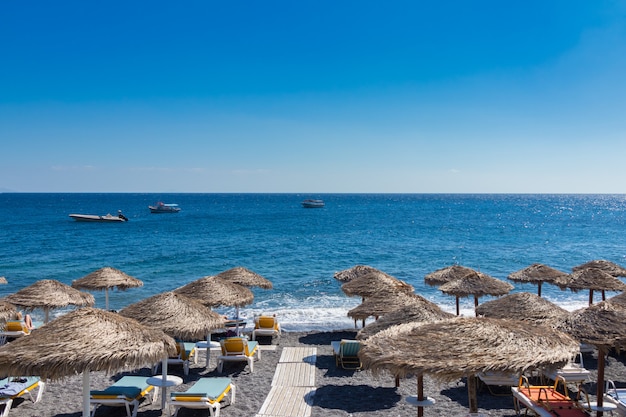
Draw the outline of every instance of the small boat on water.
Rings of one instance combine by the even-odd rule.
[[[306,199],[302,201],[302,207],[307,208],[323,208],[325,205],[324,201],[319,199]]]
[[[71,214],[68,216],[75,220],[81,222],[124,222],[128,221],[128,218],[122,214],[121,209],[116,217],[110,214],[104,215],[99,215],[77,214]]]
[[[177,213],[181,211],[180,207],[178,207],[178,204],[169,204],[161,202],[159,202],[152,206],[148,206],[149,210],[150,208],[151,213]]]

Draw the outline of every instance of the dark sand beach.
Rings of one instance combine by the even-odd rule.
[[[311,417],[348,417],[373,416],[384,417],[417,415],[415,407],[406,402],[406,398],[416,395],[416,377],[401,380],[399,389],[394,387],[394,379],[390,376],[373,377],[368,371],[348,371],[336,367],[329,342],[346,338],[354,338],[356,332],[348,330],[328,332],[283,333],[276,350],[263,350],[261,359],[255,363],[254,373],[250,373],[249,368],[239,363],[226,364],[222,375],[217,372],[214,352],[208,370],[204,367],[204,353],[200,354],[198,364],[192,364],[190,374],[184,377],[184,384],[171,389],[175,391],[184,391],[199,378],[209,376],[227,376],[233,379],[237,390],[235,404],[225,406],[220,413],[225,417],[251,417],[258,413],[269,391],[282,348],[289,346],[317,346],[316,379],[316,393],[313,400]],[[26,401],[17,401],[9,416],[36,417],[79,417],[81,413],[81,377],[78,375],[61,381],[49,383],[42,401],[36,404]],[[435,399],[437,404],[424,410],[425,416],[465,416],[468,412],[467,391],[464,380],[448,383],[438,383],[425,376],[425,394]],[[480,413],[490,416],[516,416],[511,396],[495,396],[479,385],[478,403]],[[620,386],[626,386],[626,358],[611,353],[607,363],[606,378],[614,380]],[[104,389],[123,374],[107,375],[100,373],[91,373],[91,389]],[[138,417],[155,417],[161,415],[160,402],[154,404],[144,401],[139,408]],[[96,417],[125,417],[124,407],[102,407],[96,411]],[[585,367],[592,371],[592,380],[596,378],[597,357],[593,354],[585,354]],[[208,416],[208,410],[181,409],[178,416]],[[170,366],[170,373],[183,377],[182,366]],[[151,376],[151,369],[145,368],[128,374]],[[585,387],[594,401],[595,383],[588,382]],[[261,344],[269,344],[267,340],[261,340]]]

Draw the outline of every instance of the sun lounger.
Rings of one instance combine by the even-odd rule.
[[[519,386],[511,388],[514,398],[516,413],[520,414],[520,405],[529,409],[536,415],[540,417],[589,417],[588,407],[584,407],[580,402],[571,398],[568,393],[566,383],[562,378],[558,377],[553,386],[535,386],[529,385],[526,377],[521,377]],[[559,383],[563,384],[563,394],[557,390]],[[520,382],[524,381],[524,384]]]
[[[337,366],[340,366],[344,369],[349,369],[356,370],[361,368],[361,362],[358,356],[361,346],[360,342],[356,340],[351,340],[343,339],[339,341],[331,341],[331,343]]]
[[[489,391],[493,395],[510,395],[510,387],[518,386],[519,384],[520,374],[513,374],[498,372],[493,372],[482,372],[477,374],[477,376],[485,385]],[[506,394],[499,393],[492,389],[493,386],[500,386],[507,387]]]
[[[0,380],[0,405],[5,405],[0,417],[7,417],[13,403],[13,400],[22,397],[27,398],[34,403],[40,401],[45,387],[45,383],[35,376],[31,376],[27,377],[13,377]],[[38,388],[37,395],[33,398],[33,391]]]
[[[213,377],[209,378],[201,378],[185,392],[174,392],[170,394],[169,406],[174,407],[174,417],[176,416],[180,408],[204,409],[208,409],[211,416],[219,417],[221,406],[221,401],[227,398],[230,405],[235,402],[235,387],[230,378],[218,378]],[[230,397],[226,396],[230,391]]]
[[[4,324],[4,326],[0,332],[0,340],[2,341],[1,345],[8,339],[13,339],[30,334],[30,330],[23,321],[9,321]]]
[[[93,407],[91,414],[92,417],[95,415],[97,407],[101,405],[116,406],[125,406],[128,417],[136,417],[139,403],[149,393],[153,390],[153,397],[149,399],[152,403],[158,393],[157,389],[146,382],[147,377],[137,376],[123,376],[122,378],[104,390],[98,391],[90,391],[90,403]]]
[[[590,371],[584,368],[583,356],[581,352],[577,354],[578,361],[577,363],[576,358],[562,368],[556,369],[547,369],[543,370],[542,374],[549,379],[554,381],[558,377],[562,377],[567,383],[582,383],[590,379]]]
[[[255,327],[252,333],[252,340],[255,341],[257,336],[275,336],[280,337],[281,331],[280,325],[277,320],[275,316],[259,316],[255,321]]]
[[[223,370],[223,366],[225,362],[234,361],[244,361],[249,364],[251,374],[254,370],[254,357],[255,353],[260,360],[261,354],[257,341],[249,341],[244,337],[233,337],[231,338],[223,339],[221,342],[221,354],[217,359],[217,369],[220,374]]]
[[[626,416],[626,388],[616,388],[614,382],[609,380],[603,397],[605,401],[616,406],[616,412],[621,416]]]
[[[179,341],[177,344],[177,355],[172,357],[168,357],[168,365],[183,365],[184,375],[189,375],[190,360],[193,359],[195,363],[197,363],[196,356],[196,342],[183,342]],[[159,362],[154,365],[153,369],[153,373],[156,373],[161,362]]]

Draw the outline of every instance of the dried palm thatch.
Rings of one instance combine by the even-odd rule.
[[[111,267],[104,267],[89,274],[82,278],[73,281],[71,286],[76,289],[97,290],[105,290],[105,307],[108,311],[109,307],[108,290],[112,288],[116,288],[119,290],[126,290],[130,288],[141,287],[144,283],[140,280],[129,275],[118,269]]]
[[[16,307],[13,305],[5,301],[1,300],[0,301],[0,321],[4,322],[12,320],[16,317],[17,311]]]
[[[252,303],[254,298],[253,294],[249,289],[238,284],[226,281],[215,276],[205,276],[173,291],[175,292],[198,300],[204,305],[208,307],[229,306],[241,307]]]
[[[37,375],[47,379],[56,380],[86,371],[104,371],[111,374],[122,369],[134,369],[144,366],[150,366],[159,361],[167,354],[175,354],[176,348],[174,340],[159,330],[148,328],[135,321],[107,311],[86,307],[66,314],[46,324],[34,331],[27,337],[20,338],[0,348],[0,369],[3,375]]]
[[[420,295],[412,293],[404,293],[400,292],[390,294],[376,295],[369,297],[358,306],[348,311],[347,315],[355,320],[363,320],[372,316],[377,318],[385,315],[393,311],[408,305],[415,307],[421,305],[431,309],[440,308]]]
[[[264,289],[272,289],[273,285],[272,282],[258,274],[244,267],[235,267],[217,274],[216,277],[245,287],[258,287]]]
[[[453,265],[451,266],[445,267],[425,275],[425,283],[432,286],[438,286],[446,283],[452,281],[462,278],[469,274],[478,272],[471,268],[458,265]]]
[[[368,273],[343,284],[342,284],[341,288],[344,293],[349,296],[360,296],[366,298],[378,294],[387,294],[397,292],[411,293],[415,290],[410,284],[382,272],[381,271]]]
[[[420,299],[415,299],[413,303],[405,305],[390,312],[374,322],[369,324],[358,332],[356,338],[360,340],[364,340],[381,331],[396,325],[408,323],[420,323],[433,322],[452,318],[456,317],[453,314],[446,312],[435,304],[418,296]]]
[[[56,280],[40,280],[29,286],[22,289],[15,293],[5,297],[5,301],[9,302],[20,308],[30,311],[40,308],[44,310],[45,316],[44,322],[48,322],[50,309],[61,308],[71,305],[80,306],[93,306],[95,302],[94,298],[91,294],[82,292]]]
[[[533,325],[517,320],[505,320],[482,318],[456,318],[432,323],[410,323],[398,325],[382,331],[364,341],[359,355],[364,367],[376,374],[386,371],[397,377],[404,377],[411,373],[420,376],[427,374],[440,381],[453,381],[467,375],[470,412],[477,412],[476,389],[474,374],[481,372],[494,371],[508,373],[521,373],[531,368],[565,364],[578,350],[579,344],[569,336],[546,326]]]
[[[626,292],[623,292],[619,294],[606,300],[607,303],[615,304],[623,308],[626,308]]]
[[[498,296],[504,295],[508,293],[513,289],[512,285],[508,283],[489,276],[485,274],[481,274],[473,272],[458,279],[439,286],[439,290],[446,294],[453,295],[456,297],[456,311],[458,316],[460,314],[459,307],[459,297],[465,297],[474,296],[474,302],[476,308],[478,305],[478,298],[485,295]]]
[[[0,276],[0,284],[8,284],[8,282],[6,278],[7,277],[2,276],[1,278]]]
[[[597,397],[598,405],[602,406],[603,401],[605,358],[607,351],[611,348],[626,349],[626,309],[617,303],[601,302],[596,305],[592,305],[586,308],[574,311],[568,317],[556,324],[555,328],[567,333],[580,342],[594,345],[598,348],[597,381]]]
[[[334,273],[334,278],[339,281],[343,283],[348,282],[352,280],[361,276],[366,275],[373,272],[376,273],[384,273],[377,269],[370,266],[362,265],[357,265],[351,268],[341,271]]]
[[[528,283],[537,284],[538,288],[538,296],[541,296],[542,283],[546,282],[561,286],[565,285],[569,276],[568,274],[543,264],[535,263],[521,270],[511,273],[508,277],[511,281],[523,283]]]
[[[626,284],[625,284],[617,278],[600,269],[594,268],[588,268],[586,269],[580,269],[572,273],[566,285],[566,287],[575,292],[582,290],[589,290],[589,305],[593,304],[593,291],[602,291],[602,299],[605,300],[605,291],[626,291]]]
[[[579,270],[593,268],[600,269],[615,277],[626,277],[626,268],[623,267],[613,262],[606,260],[593,260],[586,263],[573,267],[572,270],[574,272]]]
[[[497,299],[486,302],[476,308],[476,314],[480,316],[502,319],[516,319],[534,322],[538,324],[543,324],[550,325],[555,321],[567,317],[570,313],[566,310],[551,302],[534,294],[523,292],[505,295]]]
[[[172,292],[165,292],[127,306],[118,313],[123,316],[134,319],[148,327],[156,328],[173,337],[183,340],[200,340],[215,329],[224,327],[225,321],[222,316],[214,312],[195,299]]]

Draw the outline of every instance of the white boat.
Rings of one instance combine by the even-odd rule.
[[[181,210],[178,206],[178,204],[167,204],[162,202],[158,202],[153,206],[148,206],[149,210],[150,208],[151,213],[177,213],[181,211]]]
[[[321,208],[325,206],[325,204],[323,200],[317,199],[306,199],[302,201],[302,207],[307,208]]]
[[[121,209],[116,217],[110,214],[104,215],[99,215],[77,214],[71,214],[68,216],[75,220],[81,222],[124,222],[128,221],[128,218],[122,214]]]

